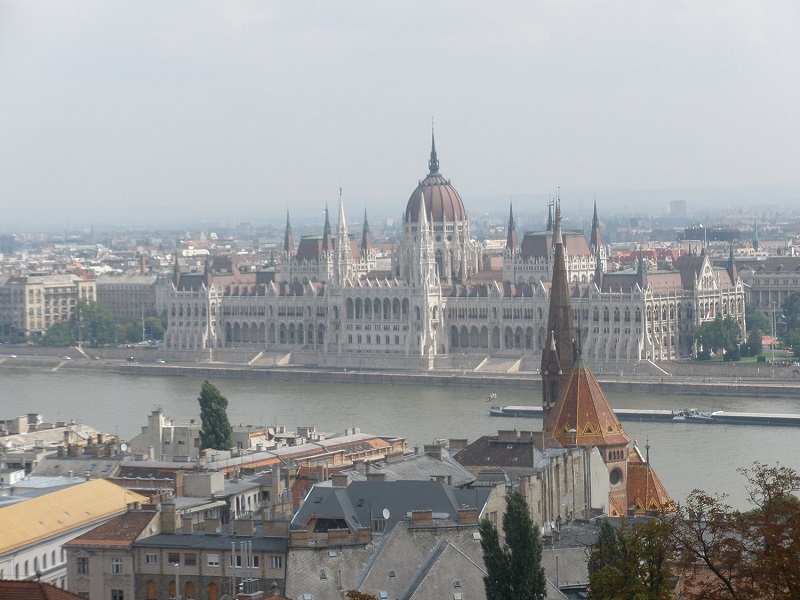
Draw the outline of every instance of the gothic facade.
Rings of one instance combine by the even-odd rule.
[[[327,209],[322,236],[303,236],[296,245],[288,215],[282,253],[277,268],[259,270],[242,267],[229,257],[215,256],[201,272],[185,272],[176,258],[168,309],[167,350],[201,352],[232,347],[287,354],[291,361],[328,367],[453,368],[481,369],[495,359],[514,369],[535,370],[547,340],[547,320],[555,246],[563,246],[574,322],[584,337],[584,358],[594,363],[632,363],[688,357],[695,351],[691,341],[691,328],[718,313],[735,317],[744,331],[744,291],[734,269],[715,268],[704,255],[682,256],[671,271],[649,271],[643,260],[636,271],[608,272],[609,251],[602,241],[596,207],[589,243],[580,231],[555,232],[551,217],[547,232],[526,232],[519,243],[512,210],[502,269],[485,270],[482,248],[471,236],[469,217],[459,193],[439,172],[438,154],[432,142],[428,173],[411,195],[404,212],[401,238],[386,269],[380,271],[365,215],[360,241],[347,230],[343,197],[340,192],[336,228],[332,229]]]

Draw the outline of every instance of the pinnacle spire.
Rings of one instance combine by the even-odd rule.
[[[361,250],[364,257],[365,258],[371,248],[370,229],[367,217],[367,212],[366,207],[364,211],[364,216],[362,232]]]
[[[507,251],[514,252],[518,249],[518,240],[516,232],[515,221],[513,213],[513,205],[510,201],[509,223],[508,221],[506,247]]]
[[[283,252],[289,255],[294,254],[294,250],[293,235],[292,228],[290,222],[289,212],[287,209],[287,215],[285,232]]]
[[[548,201],[548,209],[549,211],[547,225],[546,231],[553,231],[553,201],[551,196]]]
[[[329,217],[329,212],[328,207],[326,202],[324,214],[325,214],[325,221],[323,233],[322,248],[322,252],[331,252],[333,249],[333,242],[331,238],[331,229]]]

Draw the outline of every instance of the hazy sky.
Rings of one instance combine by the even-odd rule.
[[[418,179],[426,175],[432,116],[435,120],[441,171],[454,182],[470,210],[484,210],[481,199],[537,194],[582,188],[613,205],[613,189],[719,188],[800,184],[800,3],[731,0],[670,2],[627,1],[425,2],[146,2],[1,0],[0,17],[0,230],[21,224],[97,223],[116,218],[171,217],[183,210],[192,218],[264,219],[281,216],[288,207],[299,215],[321,212],[325,202],[335,203],[342,184],[349,218],[358,219],[364,207],[399,216]]]

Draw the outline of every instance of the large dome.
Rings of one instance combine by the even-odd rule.
[[[421,181],[410,197],[405,212],[405,221],[410,222],[418,222],[421,208],[423,195],[425,200],[425,210],[428,220],[432,222],[442,222],[465,221],[467,217],[463,202],[459,194],[439,172],[439,165],[435,147],[435,141],[432,136],[432,148],[429,163],[429,175]]]

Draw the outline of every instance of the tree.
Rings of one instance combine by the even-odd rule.
[[[538,527],[532,521],[527,503],[523,495],[515,491],[510,491],[506,496],[506,509],[503,519],[503,530],[506,544],[501,548],[497,529],[489,520],[484,519],[481,524],[481,542],[487,574],[484,578],[487,600],[543,600],[546,596],[546,583],[543,566],[541,566],[542,544]]]
[[[748,355],[752,357],[760,355],[763,351],[762,331],[753,328],[748,335],[747,347]]]
[[[786,319],[788,329],[793,330],[800,329],[800,292],[792,292],[786,296],[781,306],[783,314]]]
[[[376,596],[368,594],[353,589],[346,591],[346,598],[349,600],[379,600]]]
[[[650,600],[665,600],[672,597],[673,590],[667,565],[673,556],[673,544],[671,539],[669,522],[660,516],[643,521],[632,522],[624,518],[620,520],[619,526],[616,530],[607,518],[602,523],[597,543],[592,546],[589,556],[589,598],[599,600],[623,599]]]
[[[741,333],[739,326],[736,320],[729,316],[723,317],[718,314],[713,321],[706,322],[695,328],[693,335],[694,339],[702,344],[704,351],[711,350],[717,353],[723,350],[730,352],[739,344]]]
[[[767,332],[771,331],[771,319],[763,310],[750,306],[746,306],[746,323],[749,331],[751,332],[755,330],[762,332]]]
[[[75,344],[76,339],[68,322],[60,321],[53,324],[45,333],[41,341],[42,345],[53,346],[70,346]]]
[[[800,488],[800,477],[793,469],[777,466],[772,468],[756,462],[751,469],[739,469],[748,481],[749,499],[754,508],[746,512],[734,510],[724,502],[724,497],[710,495],[698,490],[693,491],[675,513],[671,525],[685,584],[684,598],[691,599],[718,600],[800,598],[800,516],[800,502],[795,494]]]
[[[198,400],[200,405],[201,427],[200,435],[201,449],[210,448],[220,450],[228,450],[232,447],[231,434],[231,426],[226,412],[228,401],[213,384],[206,379],[202,385],[200,396]]]

